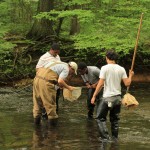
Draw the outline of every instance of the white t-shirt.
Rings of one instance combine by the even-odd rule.
[[[101,68],[100,77],[100,78],[105,80],[104,83],[103,97],[109,97],[121,94],[121,81],[123,78],[127,78],[127,75],[125,69],[117,64],[108,64],[106,65]]]
[[[36,68],[40,68],[45,66],[49,61],[56,62],[57,61],[61,61],[59,55],[58,55],[55,57],[48,52],[45,53],[45,54],[41,56],[36,66]]]

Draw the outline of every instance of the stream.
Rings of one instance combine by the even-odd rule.
[[[82,94],[77,101],[71,102],[64,100],[62,95],[59,100],[58,125],[55,127],[49,126],[45,120],[40,127],[35,127],[33,122],[32,109],[33,104],[32,101],[32,86],[22,90],[20,89],[14,89],[11,87],[0,87],[0,150],[149,150],[150,148],[150,83],[133,83],[130,89],[130,93],[139,101],[139,106],[133,110],[130,110],[122,106],[120,117],[119,139],[119,143],[110,143],[102,144],[99,140],[99,135],[96,120],[87,120],[86,95],[86,89],[82,89]],[[108,127],[110,126],[108,118]]]

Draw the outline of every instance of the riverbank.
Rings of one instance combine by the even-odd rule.
[[[136,82],[135,83],[137,82],[142,83],[146,83],[150,82],[150,74],[147,73],[143,74],[145,73],[141,74],[135,74],[133,77],[132,82]],[[81,86],[84,85],[82,78],[80,76],[76,76],[72,78],[71,78],[69,83],[74,84],[72,85],[77,85]]]
[[[0,87],[5,86],[20,87],[27,86],[31,84],[32,84],[33,80],[34,79],[28,78],[27,79],[23,79],[14,81],[9,82],[11,81],[6,82],[6,81],[4,82],[0,81],[0,86],[2,86]],[[144,73],[142,74],[135,74],[133,77],[132,82],[145,83],[149,83],[150,81],[150,74],[148,73]],[[68,84],[75,86],[84,86],[84,83],[81,77],[82,76],[76,75],[78,76],[74,76],[72,77],[67,79]]]
[[[150,74],[146,73],[147,74],[144,73],[142,74],[138,74],[134,75],[133,80],[133,82],[150,82]]]

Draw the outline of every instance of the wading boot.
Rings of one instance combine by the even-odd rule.
[[[58,123],[58,119],[57,118],[55,119],[49,119],[48,121],[50,126],[54,127],[57,126]]]
[[[115,142],[118,142],[118,134],[119,128],[118,121],[114,122],[113,123],[112,121],[111,126],[112,140]]]
[[[99,129],[100,137],[99,139],[103,142],[111,142],[111,141],[108,131],[106,124],[106,123],[104,120],[103,122],[99,120],[97,120]]]
[[[88,119],[91,120],[93,119],[93,113],[89,111],[88,114]]]
[[[41,117],[37,117],[35,118],[34,119],[34,124],[36,125],[40,125],[41,119]]]

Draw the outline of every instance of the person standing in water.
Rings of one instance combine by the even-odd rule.
[[[45,108],[50,124],[56,122],[58,117],[56,110],[56,91],[55,87],[58,83],[58,85],[71,91],[75,88],[73,87],[68,85],[65,81],[68,75],[77,74],[77,69],[78,67],[76,63],[74,62],[64,63],[66,62],[49,62],[48,64],[38,70],[34,79],[33,84],[33,112],[34,122],[36,125],[40,125],[42,113],[43,106]]]
[[[122,80],[125,85],[126,86],[130,86],[132,78],[134,74],[134,72],[133,71],[129,71],[129,76],[128,78],[124,68],[117,64],[116,63],[118,55],[117,54],[114,50],[111,50],[106,53],[106,59],[107,65],[102,66],[100,74],[100,78],[98,84],[91,100],[91,103],[94,104],[97,94],[100,92],[104,85],[103,94],[103,96],[98,106],[97,110],[97,114],[96,119],[98,124],[100,136],[101,140],[106,142],[110,140],[110,135],[109,137],[108,130],[106,124],[106,119],[108,112],[110,112],[109,114],[111,126],[111,129],[112,139],[116,141],[118,140],[119,122],[118,124],[119,118],[119,116],[121,108],[121,82]]]
[[[36,71],[40,70],[38,69],[43,67],[50,62],[54,62],[61,61],[59,54],[60,54],[60,46],[59,44],[54,42],[51,47],[50,50],[41,56],[36,66]],[[58,112],[59,105],[58,103],[60,95],[60,88],[58,87],[56,94],[56,104],[57,108],[56,106],[56,111]],[[47,119],[47,115],[45,109],[46,108],[43,108],[42,115],[43,119]]]
[[[93,119],[94,107],[96,106],[93,104],[91,104],[91,99],[93,95],[94,92],[99,80],[100,69],[98,67],[94,66],[87,66],[85,62],[81,62],[79,63],[78,64],[78,72],[81,76],[88,90],[87,93],[87,101],[88,115],[88,119]],[[99,95],[98,93],[97,99],[99,99]]]

